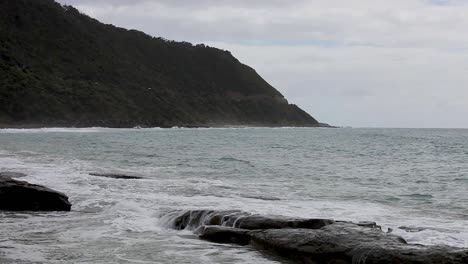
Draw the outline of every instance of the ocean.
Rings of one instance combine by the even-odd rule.
[[[279,128],[203,128],[196,129],[176,128],[170,129],[50,128],[46,129],[0,129],[0,170],[27,173],[26,177],[19,179],[49,187],[67,194],[73,206],[71,212],[37,213],[24,213],[0,212],[0,263],[280,263],[280,260],[249,248],[227,244],[217,244],[199,240],[190,230],[179,231],[168,228],[165,216],[171,212],[195,209],[235,209],[253,213],[356,221],[375,221],[386,231],[390,229],[411,243],[429,245],[448,245],[468,248],[468,129],[367,129]],[[118,179],[94,176],[89,173],[105,174],[109,173],[140,176],[144,179]]]

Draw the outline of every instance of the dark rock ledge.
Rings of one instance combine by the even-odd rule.
[[[4,174],[0,178],[0,210],[9,211],[70,211],[71,205],[67,196],[61,193],[43,186],[33,184],[23,181],[19,181],[6,176]]]
[[[133,175],[129,175],[114,173],[99,173],[91,172],[93,173],[89,173],[89,175],[93,176],[109,178],[120,179],[144,179],[144,177]]]
[[[383,232],[379,226],[372,222],[356,223],[323,219],[307,219],[271,216],[254,215],[239,211],[194,210],[186,212],[175,212],[162,217],[169,227],[176,229],[190,229],[202,239],[219,243],[232,243],[242,245],[246,245],[284,257],[298,263],[335,263],[340,264],[353,263],[421,263],[468,263],[468,249],[462,249],[445,246],[427,246],[407,244],[403,238],[395,235]]]

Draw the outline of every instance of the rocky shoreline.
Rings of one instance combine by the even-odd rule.
[[[308,219],[272,216],[255,215],[240,211],[193,210],[195,211],[175,212],[162,217],[168,227],[179,230],[184,229],[192,230],[202,239],[218,243],[230,243],[247,246],[282,257],[297,263],[338,263],[342,264],[353,263],[449,263],[468,263],[468,250],[445,246],[432,246],[410,245],[402,238],[394,234],[383,232],[378,224],[371,222],[364,222],[356,223],[326,219]]]
[[[177,230],[190,230],[201,239],[216,243],[228,243],[251,247],[264,253],[275,256],[288,262],[299,263],[335,263],[340,264],[369,263],[373,264],[394,263],[412,263],[455,264],[468,263],[468,249],[464,249],[441,245],[437,246],[426,246],[414,244],[408,244],[402,237],[392,234],[391,230],[385,232],[374,222],[353,222],[328,219],[300,218],[252,214],[237,210],[218,211],[214,210],[191,210],[172,212],[162,216],[159,223],[165,227]],[[14,179],[27,176],[26,174],[15,172],[0,172],[0,211],[70,211],[71,205],[66,195],[46,187]],[[90,173],[90,175],[118,179],[139,179],[142,177],[124,175],[97,173]]]

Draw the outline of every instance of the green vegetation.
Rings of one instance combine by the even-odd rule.
[[[81,13],[73,7],[60,5],[52,0],[0,0],[0,126],[105,126],[116,127],[151,126],[258,125],[285,126],[318,126],[317,121],[295,105],[289,105],[282,95],[264,80],[251,68],[241,63],[228,52],[200,44],[195,46],[186,42],[176,42],[149,36],[144,33],[103,24]]]

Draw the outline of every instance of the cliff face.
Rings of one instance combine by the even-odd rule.
[[[51,0],[0,0],[0,125],[74,126],[104,126],[117,127],[146,126],[185,126],[256,125],[279,126],[318,126],[319,122],[295,105],[290,105],[282,95],[264,80],[251,68],[241,63],[229,52],[206,46],[155,38],[134,30],[128,30],[100,23],[69,6],[63,6]]]

